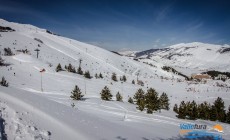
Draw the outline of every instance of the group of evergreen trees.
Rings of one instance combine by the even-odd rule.
[[[112,73],[111,79],[116,82],[118,81],[117,78],[117,77],[116,73]],[[127,80],[126,76],[124,75],[120,77],[120,81],[126,82]]]
[[[10,56],[14,55],[10,48],[8,47],[9,48],[4,48],[4,55],[6,56]]]
[[[65,65],[65,69],[69,72],[76,73],[75,67],[72,66],[72,64],[67,65],[69,66]]]
[[[112,95],[110,90],[106,85],[102,90],[100,94],[101,95],[101,99],[103,100],[110,101],[112,99],[113,95]],[[116,101],[118,101],[123,102],[123,98],[121,94],[118,92],[117,91],[116,97]]]
[[[95,77],[97,79],[99,78],[103,79],[103,77],[101,73],[99,73],[99,76],[96,72]]]
[[[230,105],[228,110],[226,113],[225,109],[224,100],[223,102],[222,98],[218,97],[214,102],[212,105],[206,102],[206,101],[200,104],[195,104],[197,103],[193,100],[192,102],[186,102],[186,104],[183,100],[180,104],[178,109],[178,107],[176,103],[173,109],[174,111],[175,112],[178,114],[177,117],[183,119],[188,119],[192,120],[199,119],[215,121],[218,120],[218,121],[230,123]]]
[[[120,76],[120,81],[126,82],[127,80],[126,76],[124,74],[121,78]]]
[[[0,85],[3,86],[8,87],[9,85],[10,84],[6,81],[4,77],[3,76],[1,82],[0,80]]]
[[[154,90],[156,89],[151,88],[147,90],[147,93],[145,93],[141,88],[139,89],[138,89],[133,98],[135,103],[138,105],[137,109],[141,110],[139,111],[144,111],[142,110],[147,109],[147,113],[148,113],[152,114],[153,112],[158,110],[163,109],[169,110],[169,101],[168,97],[166,93],[164,93],[159,97],[158,98],[158,93]],[[133,101],[131,97],[130,97],[128,101],[128,102],[133,103]]]
[[[85,73],[83,73],[83,72],[80,66],[79,67],[77,70],[77,72],[74,66],[72,66],[72,64],[67,65],[69,66],[65,65],[65,69],[69,72],[76,73],[82,75],[84,74],[85,79],[86,78],[91,79],[92,78],[89,71],[85,71]],[[63,71],[61,64],[59,63],[56,68],[56,72]]]

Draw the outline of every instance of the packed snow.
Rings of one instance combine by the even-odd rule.
[[[199,120],[194,121],[177,119],[172,109],[175,103],[179,104],[182,100],[189,101],[195,100],[199,103],[206,101],[212,103],[218,96],[223,98],[226,107],[230,106],[230,79],[224,82],[219,80],[209,80],[205,83],[196,84],[196,83],[185,81],[184,77],[162,70],[162,66],[168,65],[177,68],[186,74],[196,73],[206,69],[218,68],[224,70],[229,71],[230,65],[229,58],[229,53],[217,54],[216,52],[224,46],[211,46],[208,44],[192,43],[169,47],[174,49],[167,51],[158,51],[147,59],[145,54],[140,61],[133,60],[133,57],[121,56],[101,48],[71,39],[47,33],[45,29],[41,29],[34,26],[9,22],[4,20],[0,19],[0,26],[11,27],[16,32],[0,32],[0,46],[1,56],[9,66],[0,67],[0,77],[4,76],[9,83],[9,87],[4,87],[0,86],[0,118],[2,118],[5,134],[8,139],[26,140],[35,139],[74,140],[79,139],[83,140],[92,139],[96,140],[107,139],[129,140],[152,139],[180,139],[179,131],[180,131],[179,125],[186,122],[203,124],[207,124],[210,128],[218,122]],[[170,101],[170,110],[147,114],[136,109],[136,105],[131,104],[127,102],[128,98],[133,96],[139,87],[146,91],[151,87],[154,88],[160,94],[164,92],[168,94]],[[93,78],[88,80],[81,75],[71,73],[66,71],[56,72],[55,69],[59,62],[63,68],[70,63],[76,68],[80,65],[84,71],[88,70]],[[80,101],[74,101],[70,99],[71,92],[76,84],[84,95],[84,100]],[[100,98],[100,93],[104,86],[108,86],[113,95],[113,101],[102,101]],[[182,53],[191,53],[195,57],[179,58],[172,56],[173,60],[168,60],[164,56],[174,53]],[[123,74],[127,77],[127,82],[115,82],[110,79],[113,72],[117,74],[119,80]],[[230,137],[230,129],[229,124],[219,123],[225,128],[222,136],[226,139]],[[9,46],[15,55],[11,56],[3,56],[3,49]],[[122,94],[124,102],[115,101],[115,96],[118,91]],[[144,86],[132,84],[132,80],[138,80],[144,81]],[[199,50],[187,49],[185,51],[183,46],[191,47],[196,46],[201,46]],[[93,76],[102,72],[104,79],[97,79]],[[16,50],[29,50],[26,54]],[[207,54],[207,48],[212,48],[211,52]],[[40,73],[40,69],[45,69],[45,73]],[[36,48],[40,50],[37,58]],[[216,86],[223,83],[224,87]],[[41,91],[41,79],[43,87]],[[70,105],[74,103],[74,108]]]

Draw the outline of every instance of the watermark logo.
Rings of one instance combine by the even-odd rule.
[[[223,140],[221,135],[223,132],[223,127],[219,124],[214,125],[208,132],[207,127],[207,125],[196,124],[184,123],[185,124],[180,124],[180,135],[187,139],[205,139],[203,140],[208,139],[219,140]]]

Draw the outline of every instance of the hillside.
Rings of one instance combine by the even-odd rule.
[[[0,78],[4,76],[9,83],[9,87],[4,87],[0,86],[0,103],[1,111],[0,116],[3,120],[0,125],[6,122],[4,126],[8,139],[53,139],[57,140],[68,139],[125,139],[129,140],[150,139],[180,139],[179,132],[181,123],[195,123],[206,124],[210,129],[216,122],[200,120],[186,120],[178,119],[172,109],[175,103],[179,104],[183,100],[187,101],[196,100],[198,104],[205,100],[211,103],[219,96],[223,98],[226,108],[230,105],[230,79],[224,82],[220,80],[209,80],[205,83],[197,83],[193,81],[186,81],[184,77],[162,69],[163,66],[174,66],[181,69],[183,73],[187,74],[210,68],[217,68],[228,71],[230,63],[228,59],[229,55],[228,49],[218,46],[212,46],[198,43],[186,44],[186,46],[194,47],[195,44],[200,47],[184,49],[184,44],[182,44],[144,54],[138,55],[136,61],[131,57],[121,56],[114,53],[98,47],[71,39],[57,35],[49,31],[30,25],[14,23],[0,19],[0,26],[4,27],[0,33],[0,51],[1,56],[4,60],[5,65],[0,67]],[[146,91],[152,86],[159,94],[167,93],[170,100],[170,111],[163,110],[152,114],[147,114],[136,109],[136,105],[127,102],[128,98],[133,96],[139,87]],[[77,69],[80,65],[83,71],[89,71],[92,78],[88,79],[81,75],[69,72],[63,66],[71,64]],[[77,84],[84,95],[84,100],[80,101],[73,101],[70,97],[72,91]],[[108,86],[113,96],[112,101],[103,101],[100,97],[100,93],[104,86]],[[228,124],[220,123],[225,129],[223,137],[227,139],[230,135],[230,128]],[[123,97],[123,102],[117,102],[115,96],[118,91]],[[14,55],[5,56],[5,48],[10,48]],[[64,70],[56,73],[56,66],[60,63]],[[118,82],[111,80],[112,73],[116,73]],[[124,75],[128,78],[126,82],[120,81],[120,77]],[[143,82],[145,86],[137,85],[137,78]],[[103,74],[103,78],[95,78],[94,74]],[[193,54],[180,57],[178,53],[183,54]],[[35,49],[40,49],[38,58]],[[207,60],[202,58],[208,58],[213,57],[213,59]],[[45,69],[44,73],[40,73],[41,69]],[[135,84],[131,84],[134,79]],[[41,90],[41,81],[43,86]],[[202,56],[207,53],[209,55]],[[213,50],[206,50],[209,48]],[[74,102],[75,107],[72,106]]]

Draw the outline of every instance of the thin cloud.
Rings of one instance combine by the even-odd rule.
[[[190,32],[191,32],[195,31],[199,29],[203,26],[203,22],[200,22],[194,25],[190,25],[190,27],[187,27],[189,28],[185,31]]]
[[[164,20],[169,14],[172,10],[173,8],[173,4],[171,4],[173,3],[169,4],[161,8],[157,14],[156,19],[157,22]]]

